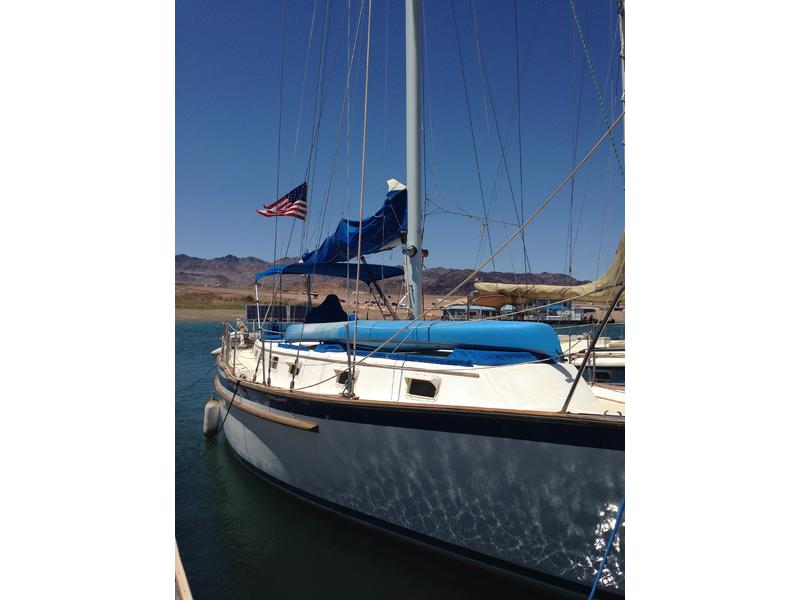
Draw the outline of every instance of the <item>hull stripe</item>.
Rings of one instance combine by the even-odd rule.
[[[624,425],[563,419],[556,415],[552,417],[448,410],[442,407],[423,406],[418,409],[391,405],[361,405],[344,402],[326,402],[295,396],[289,391],[270,393],[240,385],[238,396],[260,405],[296,415],[323,420],[331,420],[391,427],[407,428],[523,440],[574,446],[624,451],[625,442]],[[232,394],[236,383],[229,381],[220,370],[218,378],[222,387]]]

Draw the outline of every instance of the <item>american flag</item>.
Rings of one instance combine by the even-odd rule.
[[[307,212],[307,182],[303,182],[302,184],[270,205],[266,205],[261,209],[257,209],[257,213],[266,217],[289,216],[297,218],[305,221]]]

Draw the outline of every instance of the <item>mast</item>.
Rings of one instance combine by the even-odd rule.
[[[405,256],[405,277],[409,300],[411,319],[417,318],[423,311],[422,292],[422,179],[423,173],[422,160],[421,109],[421,29],[421,0],[406,0],[406,113],[408,232],[403,252]]]

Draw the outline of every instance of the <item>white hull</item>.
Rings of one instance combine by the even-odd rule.
[[[593,435],[567,426],[526,423],[518,417],[509,425],[510,437],[502,437],[496,415],[465,415],[436,413],[425,406],[413,409],[392,407],[357,409],[340,402],[329,407],[288,391],[241,384],[223,427],[231,448],[249,465],[271,481],[322,505],[392,531],[487,564],[580,592],[591,586],[610,526],[616,517],[617,504],[624,495],[624,448],[598,448],[609,443],[607,433],[600,443],[586,442]],[[610,573],[600,588],[624,594],[624,541],[618,541],[609,561]],[[226,381],[222,370],[216,392],[223,401],[221,414],[224,418],[236,383]]]

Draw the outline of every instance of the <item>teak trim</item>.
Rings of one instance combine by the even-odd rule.
[[[287,417],[275,414],[263,409],[253,407],[237,399],[233,399],[233,405],[237,408],[260,418],[284,425],[311,432],[319,432],[319,426],[315,423]],[[221,384],[217,376],[214,382],[215,388],[227,408],[231,402],[230,398],[232,395],[229,390],[225,389]]]

